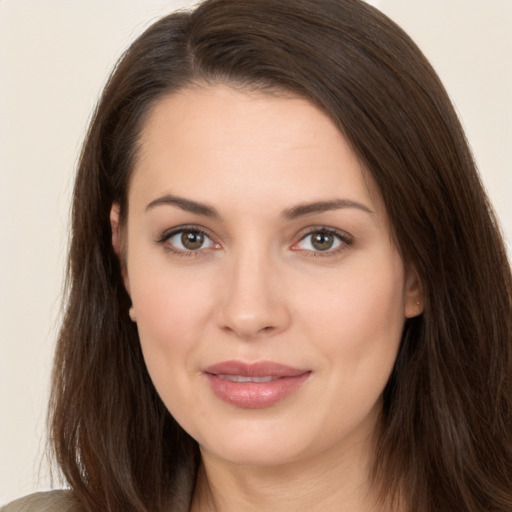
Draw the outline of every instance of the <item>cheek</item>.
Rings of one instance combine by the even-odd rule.
[[[400,260],[393,255],[388,258],[373,259],[365,265],[360,265],[344,269],[343,275],[324,288],[323,292],[310,295],[303,305],[304,314],[310,321],[303,327],[308,333],[308,338],[318,340],[326,354],[331,354],[330,363],[344,366],[343,374],[348,378],[359,379],[369,378],[365,371],[378,375],[382,374],[382,379],[387,380],[387,375],[393,366],[400,341],[404,322],[404,276],[403,267]]]
[[[307,340],[314,340],[319,357],[318,374],[322,383],[322,392],[325,402],[316,418],[312,419],[324,432],[326,443],[346,432],[364,431],[363,424],[371,428],[380,407],[380,398],[394,366],[401,338],[404,320],[403,273],[400,265],[378,268],[374,265],[346,273],[336,286],[326,287],[323,292],[308,296],[308,308],[303,309],[303,321],[301,328]]]
[[[147,265],[137,267],[135,258],[132,262],[131,283],[132,300],[137,316],[137,326],[144,358],[151,377],[157,389],[167,404],[170,397],[164,396],[176,389],[187,389],[186,374],[194,360],[194,351],[199,349],[201,336],[212,313],[213,291],[206,278],[185,272],[170,271],[168,265]]]
[[[200,333],[211,314],[212,306],[212,291],[205,280],[195,279],[191,276],[180,277],[178,272],[171,275],[155,272],[153,276],[146,275],[142,282],[136,282],[132,284],[132,299],[137,315],[137,322],[141,339],[143,346],[146,342],[163,348],[172,348],[182,344],[190,345],[190,340]]]
[[[137,311],[137,325],[142,352],[147,369],[154,386],[166,407],[180,423],[194,415],[189,407],[196,402],[189,380],[194,373],[193,363],[196,359],[195,354],[198,349],[200,334],[202,330],[205,306],[192,290],[181,290],[178,286],[164,285],[148,286],[137,296],[138,303],[134,303]]]

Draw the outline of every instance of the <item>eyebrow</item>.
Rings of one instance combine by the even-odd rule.
[[[355,208],[370,214],[374,214],[375,212],[365,205],[356,201],[344,199],[333,199],[335,200],[313,202],[300,204],[284,211],[282,215],[286,220],[292,220],[306,215],[347,208]]]
[[[335,200],[313,202],[300,204],[288,209],[284,210],[281,215],[285,220],[293,220],[303,216],[341,209],[348,208],[355,208],[370,214],[376,213],[363,204],[356,201],[344,199],[333,199]],[[176,196],[167,194],[152,201],[146,207],[146,212],[158,206],[165,205],[175,206],[183,210],[194,214],[216,219],[220,219],[221,217],[217,210],[213,206]]]
[[[146,212],[160,205],[167,205],[176,206],[185,211],[212,218],[221,218],[218,212],[214,207],[188,199],[171,195],[165,195],[150,202],[146,208]]]

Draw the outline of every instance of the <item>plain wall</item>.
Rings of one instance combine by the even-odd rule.
[[[49,488],[47,465],[40,463],[44,449],[44,424],[51,360],[60,316],[61,294],[67,244],[69,204],[76,161],[90,114],[111,68],[123,50],[151,21],[176,8],[195,4],[185,0],[92,0],[72,2],[68,0],[0,0],[0,375],[0,504],[35,490]],[[377,5],[408,31],[437,69],[461,116],[483,177],[503,224],[507,240],[512,240],[512,174],[509,169],[512,158],[512,2],[508,0],[376,0],[369,3]]]

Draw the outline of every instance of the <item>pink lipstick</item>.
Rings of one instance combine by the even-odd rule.
[[[203,371],[214,394],[224,401],[237,407],[255,409],[268,407],[275,404],[293,393],[307,380],[311,373],[310,371],[266,361],[249,364],[239,361],[226,361],[206,367]]]

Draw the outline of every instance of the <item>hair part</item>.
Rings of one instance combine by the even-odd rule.
[[[245,90],[271,93],[288,92],[312,101],[332,118],[379,187],[404,264],[414,266],[422,285],[426,307],[422,316],[407,320],[397,362],[386,388],[372,474],[385,507],[402,502],[407,510],[422,512],[463,510],[505,512],[512,508],[511,389],[512,284],[504,244],[456,114],[435,72],[410,38],[382,13],[358,0],[243,0],[208,0],[193,11],[172,14],[152,25],[124,54],[110,78],[92,120],[81,155],[75,184],[67,286],[70,294],[56,352],[50,415],[51,442],[63,473],[85,510],[138,511],[160,510],[170,503],[185,510],[192,494],[199,458],[197,445],[175,422],[157,395],[144,364],[137,332],[128,315],[130,300],[124,288],[120,263],[112,247],[109,217],[112,204],[119,203],[121,224],[128,213],[127,194],[142,129],[151,109],[164,96],[196,85],[226,83]]]

